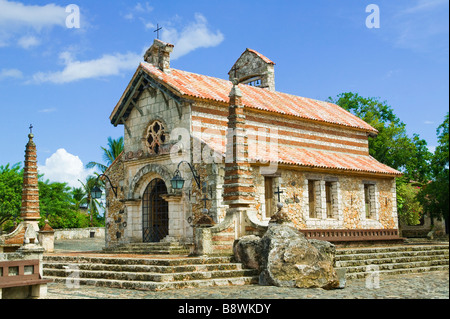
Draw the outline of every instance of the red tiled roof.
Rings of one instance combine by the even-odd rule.
[[[255,54],[263,60],[264,62],[275,65],[275,63],[268,58],[256,51],[248,48],[245,50],[251,52]]]
[[[364,130],[369,132],[378,133],[378,131],[368,124],[359,118],[335,104],[297,96],[279,92],[273,92],[268,90],[243,84],[239,86],[243,94],[242,103],[247,107],[276,113],[289,115],[310,120],[346,126]],[[229,103],[229,95],[232,85],[230,81],[203,75],[188,72],[175,69],[171,69],[171,73],[164,73],[158,68],[149,63],[142,62],[140,66],[144,71],[157,80],[183,97],[192,97],[226,103]],[[113,113],[112,117],[117,110],[117,106]]]
[[[357,155],[345,153],[299,148],[279,144],[270,151],[268,150],[268,146],[264,147],[260,147],[254,152],[249,152],[249,161],[265,163],[273,163],[295,165],[306,167],[351,171],[363,173],[369,173],[389,175],[402,175],[402,173],[390,167],[379,162],[371,156],[367,155]],[[225,157],[226,146],[223,141],[216,139],[208,139],[205,143],[214,151]]]

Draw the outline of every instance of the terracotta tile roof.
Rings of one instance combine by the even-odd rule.
[[[254,152],[249,152],[249,160],[253,162],[272,163],[295,165],[306,167],[351,171],[363,173],[370,173],[388,175],[402,175],[402,173],[390,167],[379,162],[371,156],[367,155],[360,155],[309,149],[294,147],[280,144],[270,152],[267,147],[260,147]],[[208,141],[201,141],[208,145],[212,150],[225,157],[226,146],[224,142],[217,139],[208,139]]]
[[[268,58],[256,51],[248,48],[247,47],[246,51],[249,51],[255,54],[261,58],[264,62],[275,65],[275,63]]]
[[[241,84],[240,88],[243,94],[243,104],[247,107],[282,114],[284,114],[315,121],[347,126],[371,132],[376,133],[378,131],[359,118],[335,104],[297,96],[279,92],[274,92],[264,89],[247,85]],[[229,95],[232,85],[230,81],[203,75],[188,72],[175,69],[171,69],[171,73],[164,73],[156,67],[146,62],[142,62],[140,67],[151,76],[183,97],[192,97],[226,103],[229,103]],[[117,106],[114,112],[117,111]]]

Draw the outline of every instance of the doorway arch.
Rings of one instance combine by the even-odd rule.
[[[151,181],[146,188],[142,198],[142,218],[143,242],[158,242],[168,235],[169,218],[168,217],[168,203],[161,196],[167,194],[167,188],[165,183],[163,180],[156,178]]]

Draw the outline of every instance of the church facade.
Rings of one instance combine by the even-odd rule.
[[[170,55],[174,46],[156,39],[147,52],[110,116],[111,124],[124,126],[124,151],[105,173],[117,189],[117,193],[111,192],[111,185],[107,183],[107,199],[106,222],[107,246],[129,243],[171,241],[189,244],[207,241],[208,245],[199,248],[201,252],[229,252],[234,240],[248,234],[261,234],[274,214],[282,210],[293,225],[313,238],[321,237],[333,241],[334,237],[348,240],[369,238],[390,239],[398,237],[395,178],[402,174],[369,156],[368,137],[378,134],[375,129],[360,119],[334,104],[275,91],[274,61],[249,48],[241,55],[229,72],[229,81],[170,68]],[[184,180],[183,188],[172,188],[174,177]],[[205,219],[210,225],[204,228]]]

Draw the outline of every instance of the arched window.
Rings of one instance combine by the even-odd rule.
[[[159,154],[160,152],[161,145],[165,143],[167,139],[164,126],[160,121],[156,120],[149,127],[147,131],[146,141],[150,154]]]

